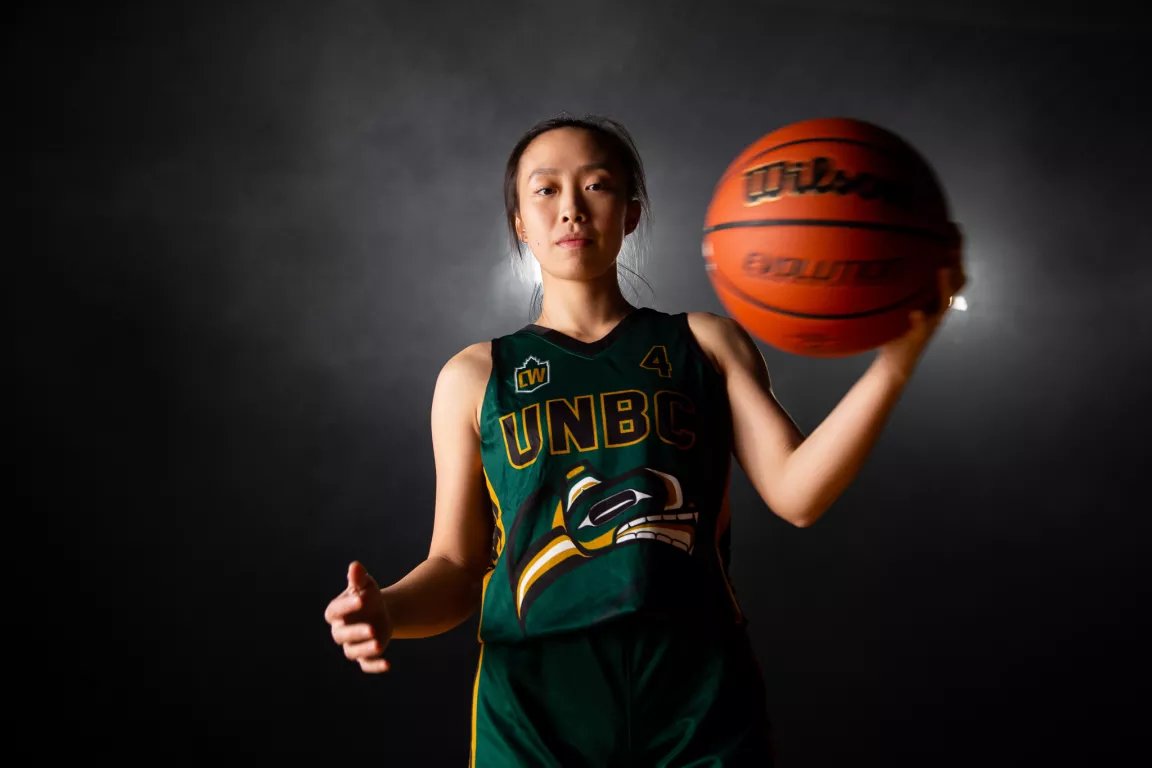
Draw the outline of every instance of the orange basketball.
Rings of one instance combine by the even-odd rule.
[[[945,194],[928,164],[905,140],[878,126],[853,119],[827,118],[799,122],[768,134],[744,150],[724,173],[715,190],[704,221],[703,255],[713,288],[730,315],[755,337],[784,351],[810,357],[837,357],[868,351],[907,332],[909,311],[928,306],[936,299],[936,269],[954,255],[960,235],[950,220]]]

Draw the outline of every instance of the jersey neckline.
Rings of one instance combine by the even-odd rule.
[[[556,330],[533,324],[526,325],[521,330],[538,336],[560,347],[572,352],[588,356],[593,356],[604,351],[644,314],[651,312],[651,308],[643,307],[638,307],[623,318],[601,339],[590,342],[581,341]]]

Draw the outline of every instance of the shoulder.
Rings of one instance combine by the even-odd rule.
[[[486,384],[492,369],[492,341],[483,341],[468,346],[454,355],[442,366],[438,379],[438,384],[443,383],[458,386],[474,386],[480,383],[481,387]]]
[[[435,390],[433,407],[459,408],[478,415],[480,407],[492,369],[492,344],[489,340],[473,344],[463,349],[451,357],[442,367],[437,378]]]
[[[688,326],[703,351],[720,372],[724,373],[734,365],[754,365],[756,360],[762,358],[754,340],[740,324],[731,318],[723,317],[710,312],[686,312]]]
[[[490,371],[491,365],[492,341],[483,341],[469,345],[452,356],[444,365],[444,371],[448,369],[472,373]]]

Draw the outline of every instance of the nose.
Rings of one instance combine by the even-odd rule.
[[[587,221],[587,215],[583,205],[583,201],[580,195],[572,193],[565,196],[564,203],[561,208],[561,215],[564,223],[572,222],[581,223]]]

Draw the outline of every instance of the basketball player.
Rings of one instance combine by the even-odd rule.
[[[425,637],[451,630],[479,611],[480,660],[473,687],[472,766],[771,766],[773,760],[764,684],[728,574],[730,457],[734,454],[769,509],[796,527],[813,524],[856,476],[954,294],[965,282],[960,268],[939,270],[940,311],[913,314],[910,332],[879,349],[873,364],[817,429],[805,438],[775,399],[763,359],[751,337],[734,321],[707,313],[670,314],[630,305],[620,292],[616,260],[622,245],[647,212],[648,200],[641,160],[626,129],[608,118],[563,118],[539,123],[517,142],[508,163],[504,196],[511,236],[539,261],[543,285],[542,309],[536,322],[508,335],[468,347],[447,362],[436,381],[431,417],[437,478],[434,526],[428,558],[398,582],[381,589],[358,561],[350,564],[347,589],[327,607],[333,638],[366,673],[387,671],[383,652],[391,639]]]

